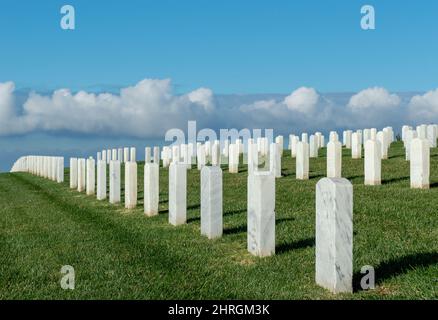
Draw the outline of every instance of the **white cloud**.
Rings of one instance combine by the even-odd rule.
[[[8,82],[0,86],[0,123],[10,123],[0,133],[5,134],[11,134],[28,132],[36,130],[51,131],[66,131],[80,133],[95,133],[105,135],[122,135],[142,137],[154,137],[161,136],[168,127],[177,127],[186,128],[187,120],[196,119],[201,122],[214,110],[213,93],[208,89],[202,88],[181,96],[173,94],[170,80],[144,79],[134,86],[121,89],[119,95],[107,93],[96,94],[83,91],[73,93],[67,89],[55,90],[51,96],[47,96],[32,92],[20,110],[15,110],[11,104],[14,87],[13,83]],[[12,130],[14,126],[22,130]]]
[[[219,129],[224,128],[273,128],[278,133],[326,131],[336,129],[392,126],[396,128],[415,119],[434,119],[438,122],[438,89],[412,98],[406,110],[407,103],[402,102],[399,96],[390,93],[384,88],[369,88],[351,96],[346,94],[319,94],[315,88],[300,87],[287,96],[275,95],[243,95],[215,96],[211,90],[203,87],[182,95],[174,95],[170,79],[145,79],[130,87],[122,88],[118,94],[106,93],[72,92],[68,89],[60,89],[47,96],[34,92],[25,97],[24,103],[17,105],[23,95],[14,95],[15,86],[13,82],[0,83],[0,136],[4,136],[32,132],[75,133],[105,136],[149,138],[162,138],[167,130],[173,128],[186,129],[188,120],[196,120],[198,129],[205,128]],[[404,95],[403,101],[408,101]]]
[[[438,89],[436,89],[425,93],[425,94],[421,95],[416,95],[412,97],[410,101],[408,106],[410,117],[412,120],[429,122],[438,120]]]
[[[347,107],[351,108],[354,111],[361,111],[368,110],[371,108],[379,109],[383,109],[395,107],[400,104],[401,100],[396,94],[391,94],[384,88],[378,87],[374,87],[363,90],[356,94],[351,97]]]
[[[319,99],[319,95],[314,88],[301,87],[294,91],[288,96],[284,99],[284,103],[289,109],[293,111],[297,111],[304,114],[312,113],[317,105]]]

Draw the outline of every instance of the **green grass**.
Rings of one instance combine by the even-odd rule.
[[[295,180],[295,162],[285,150],[282,164],[284,177],[276,180],[276,255],[268,258],[253,257],[246,251],[246,169],[243,165],[239,174],[230,174],[224,169],[224,236],[217,240],[209,240],[200,235],[200,201],[199,172],[195,169],[188,171],[188,224],[177,227],[168,224],[168,170],[160,168],[160,215],[148,219],[142,212],[143,186],[143,165],[139,163],[139,204],[137,209],[129,211],[124,208],[69,189],[67,169],[65,183],[60,184],[24,173],[0,174],[0,299],[409,299],[438,299],[438,149],[431,149],[431,190],[412,190],[409,186],[409,164],[404,159],[404,151],[401,143],[393,143],[390,152],[390,159],[382,161],[382,186],[363,186],[363,160],[352,160],[349,151],[344,149],[343,175],[354,184],[354,293],[334,295],[314,284],[315,183],[325,175],[325,149],[321,149],[319,158],[310,160],[310,181]],[[360,268],[365,265],[373,265],[376,271],[376,290],[360,291]],[[73,291],[60,289],[61,269],[62,265],[73,265],[76,273],[76,287]]]

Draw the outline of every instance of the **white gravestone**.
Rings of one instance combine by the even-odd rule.
[[[297,145],[296,167],[296,179],[302,180],[306,180],[309,179],[309,144],[306,142],[298,142]]]
[[[133,161],[130,161],[125,164],[125,209],[134,209],[137,204],[137,193],[138,189],[137,184],[137,163]],[[132,159],[132,152],[131,157]]]
[[[332,141],[330,141],[327,145],[327,177],[332,178],[341,178],[342,170],[342,146],[340,142],[336,140]],[[333,137],[334,140],[337,137]]]
[[[333,293],[352,293],[353,262],[352,258],[353,240],[353,188],[351,183],[347,179],[341,178],[323,178],[316,184],[316,255],[315,268],[316,266],[315,279],[317,284],[329,290]]]
[[[149,147],[145,147],[145,163],[150,163],[151,161],[151,148]]]
[[[78,185],[78,159],[76,158],[70,158],[70,188],[73,189],[77,189]]]
[[[365,144],[364,169],[364,185],[381,185],[381,147],[379,141],[375,140],[368,139]]]
[[[270,148],[270,170],[276,178],[280,178],[281,176],[281,158],[280,145],[277,143],[271,143]]]
[[[356,132],[355,131],[352,135],[351,139],[352,143],[351,147],[352,159],[361,159],[362,153],[361,155],[362,148],[361,143],[361,139],[360,135]]]
[[[169,223],[175,226],[181,225],[186,223],[187,212],[187,170],[185,165],[175,163],[171,163],[169,170]]]
[[[253,255],[261,257],[275,255],[275,177],[270,171],[258,171],[248,176],[247,197],[247,239],[248,251]]]
[[[317,158],[318,156],[318,145],[316,140],[317,140],[315,135],[311,135],[310,138],[309,146],[309,150],[310,154],[309,153],[310,158]]]
[[[94,195],[95,193],[95,160],[92,158],[88,158],[86,164],[86,168],[87,166],[86,173],[86,194],[89,195]]]
[[[78,190],[79,192],[83,192],[85,190],[86,184],[86,160],[83,158],[79,159],[78,160]]]
[[[160,147],[156,146],[154,146],[153,153],[153,163],[158,164],[156,165],[160,166]]]
[[[121,199],[121,161],[112,161],[110,162],[109,171],[110,186],[109,191],[109,202],[112,204],[120,203]]]
[[[152,163],[146,163],[144,167],[144,213],[148,216],[153,216],[158,215],[159,197],[159,168],[158,164]]]
[[[125,163],[129,161],[129,155],[130,151],[128,147],[124,147],[126,148],[123,148],[123,163]]]
[[[222,186],[222,170],[216,166],[209,167],[205,166],[201,171],[201,234],[206,236],[210,239],[222,237],[223,225]]]
[[[411,188],[428,189],[429,187],[430,165],[430,151],[429,140],[425,139],[416,138],[411,141],[410,152],[410,182]]]
[[[101,160],[98,160],[97,163],[97,200],[102,200],[106,199],[107,185],[106,180],[106,169],[107,167],[105,162]]]

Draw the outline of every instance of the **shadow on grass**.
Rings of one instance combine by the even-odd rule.
[[[376,284],[381,284],[386,280],[390,278],[395,277],[408,272],[417,268],[426,267],[433,265],[438,264],[438,252],[421,252],[400,257],[388,260],[381,263],[375,268],[375,278]],[[361,278],[366,274],[361,274],[359,270],[358,272],[354,273],[353,278],[354,292],[362,290],[360,284]]]
[[[228,234],[228,235],[232,234],[236,234],[246,232],[247,230],[247,224],[236,227],[228,228],[223,230],[223,234]]]
[[[382,184],[389,184],[403,181],[408,180],[411,178],[408,176],[404,176],[406,177],[402,177],[386,179],[382,180]]]
[[[437,188],[438,186],[438,182],[434,182],[430,184],[429,188]]]
[[[309,179],[311,180],[321,178],[323,178],[327,176],[323,174],[317,174],[313,175],[311,172],[309,175]]]
[[[276,255],[279,254],[285,253],[294,250],[299,249],[303,249],[309,247],[313,247],[315,244],[315,239],[316,238],[313,237],[309,238],[303,239],[296,241],[284,243],[277,245],[275,251]]]
[[[346,179],[351,180],[360,178],[364,178],[364,175],[356,175],[352,176],[346,177]]]

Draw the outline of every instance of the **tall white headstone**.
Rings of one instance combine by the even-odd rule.
[[[275,177],[270,171],[258,171],[248,175],[248,186],[247,192],[248,196],[247,203],[247,237],[248,251],[252,254],[260,257],[274,255],[275,253]]]
[[[297,145],[296,167],[296,179],[302,180],[306,180],[309,179],[309,144],[306,142],[298,142]]]
[[[94,195],[95,193],[95,160],[92,158],[88,158],[86,164],[86,194],[89,195]]]
[[[81,192],[85,191],[86,185],[86,161],[84,158],[80,158],[79,160],[78,158],[78,184],[77,182],[78,187],[78,191]]]
[[[429,187],[430,165],[430,151],[429,140],[425,139],[416,138],[411,141],[410,152],[410,182],[411,188],[428,189]]]
[[[125,163],[125,209],[134,209],[137,204],[137,193],[138,189],[137,180],[137,163],[133,161],[128,161],[130,162]],[[131,157],[132,159],[132,152]]]
[[[113,204],[120,203],[121,199],[121,162],[119,161],[112,161],[110,162],[109,173],[110,184],[109,193],[109,202]]]
[[[327,145],[327,177],[332,178],[341,178],[342,170],[342,146],[340,142],[336,140],[332,140],[334,141],[330,141]]]
[[[379,141],[375,140],[368,139],[365,144],[364,169],[364,185],[381,185],[381,147]]]
[[[97,200],[102,200],[106,199],[107,188],[106,175],[106,170],[107,166],[105,162],[101,160],[98,160],[97,163]]]
[[[351,139],[352,143],[351,148],[352,155],[352,159],[361,159],[362,153],[361,155],[362,148],[361,143],[361,139],[360,135],[356,132],[355,131],[352,135]]]
[[[158,215],[159,197],[159,168],[158,164],[152,163],[146,163],[144,169],[144,213],[148,216],[153,216]]]
[[[78,187],[78,159],[76,158],[70,158],[70,188],[73,189],[77,189]]]
[[[341,178],[323,178],[316,184],[316,260],[315,264],[316,268],[315,277],[317,284],[329,290],[333,293],[352,293],[353,262],[352,256],[353,248],[353,188],[351,183],[347,179]]]
[[[186,223],[187,209],[187,170],[185,165],[176,163],[171,163],[169,170],[169,223],[176,226]]]
[[[210,239],[221,237],[223,232],[222,213],[222,170],[218,167],[214,166],[210,167],[206,166],[201,171],[201,234],[206,236]]]

